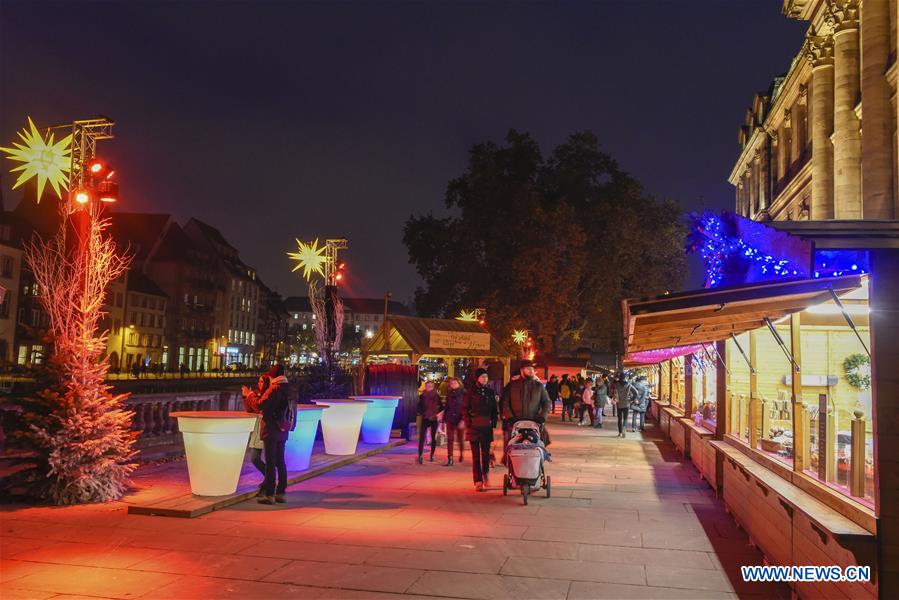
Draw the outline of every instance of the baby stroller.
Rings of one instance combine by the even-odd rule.
[[[540,425],[533,421],[519,421],[514,424],[504,457],[508,472],[503,477],[503,494],[507,496],[510,487],[520,487],[524,505],[528,504],[529,495],[534,491],[544,488],[548,498],[551,494],[551,478],[545,472],[543,463],[551,458],[540,438]]]

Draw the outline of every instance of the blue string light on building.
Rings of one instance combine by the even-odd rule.
[[[864,251],[848,250],[819,250],[815,252],[812,261],[805,257],[784,256],[772,254],[769,248],[778,246],[778,240],[786,235],[774,229],[729,213],[718,215],[707,213],[690,215],[691,231],[688,237],[687,252],[700,254],[706,265],[706,287],[713,288],[725,285],[786,278],[816,278],[869,273],[868,253]],[[747,241],[746,236],[739,234],[740,230],[751,233],[751,241]],[[814,265],[810,274],[809,263]]]

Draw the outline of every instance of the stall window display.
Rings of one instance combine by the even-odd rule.
[[[749,409],[750,387],[750,368],[748,363],[741,353],[740,349],[748,355],[749,343],[749,333],[744,333],[726,341],[726,359],[729,372],[728,376],[729,382],[727,389],[730,420],[729,432],[747,443],[749,439]]]
[[[873,506],[874,488],[873,433],[870,348],[869,313],[867,286],[840,297],[841,308],[832,300],[806,309],[801,315],[801,335],[803,374],[803,403],[809,419],[809,460],[805,473],[843,494],[856,496],[864,503]],[[844,318],[843,309],[848,314],[853,326]],[[856,477],[854,491],[852,478]],[[856,462],[853,468],[853,454]]]
[[[792,355],[789,320],[788,318],[770,328],[764,327],[750,333],[750,344],[755,343],[758,395],[755,405],[750,409],[755,411],[754,415],[759,436],[757,447],[767,454],[780,461],[792,464],[793,455],[792,394],[790,384],[794,366],[787,354]]]
[[[694,419],[698,424],[703,425],[709,429],[714,431],[716,427],[717,417],[716,388],[716,375],[717,359],[712,348],[711,354],[708,351],[693,355],[693,367],[692,371],[693,381],[693,395]]]
[[[676,357],[671,360],[672,377],[671,394],[671,406],[679,408],[682,412],[685,407],[685,357]]]

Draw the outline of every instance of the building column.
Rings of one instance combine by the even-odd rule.
[[[811,117],[812,147],[812,195],[809,220],[822,220],[833,219],[834,215],[833,157],[834,153],[831,137],[834,124],[834,72],[833,41],[830,36],[819,36],[808,34],[803,50],[812,67],[812,94]]]
[[[861,188],[861,127],[856,108],[859,101],[860,87],[859,59],[860,55],[859,38],[858,0],[831,0],[830,11],[834,24],[833,42],[834,48],[834,129],[833,137],[834,159],[834,219],[862,219]]]
[[[756,207],[755,214],[766,210],[768,205],[767,182],[767,169],[766,164],[767,152],[764,148],[756,151],[754,158],[754,168],[756,173],[757,193],[758,202]]]
[[[861,140],[862,174],[862,213],[865,219],[890,219],[897,218],[894,205],[892,164],[893,160],[891,91],[885,75],[889,60],[891,40],[889,3],[881,0],[866,0],[861,5],[861,95],[863,99],[862,126],[864,130]]]

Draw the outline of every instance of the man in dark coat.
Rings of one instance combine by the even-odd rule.
[[[520,366],[520,377],[513,380],[504,388],[500,403],[500,411],[503,421],[504,450],[508,443],[514,423],[521,420],[531,420],[541,424],[545,423],[546,417],[551,410],[551,401],[544,385],[536,378],[533,363],[529,361],[523,361]]]
[[[546,385],[546,389],[551,401],[552,407],[552,413],[555,413],[555,407],[556,403],[559,398],[560,387],[560,383],[557,375],[553,374],[550,378]]]

